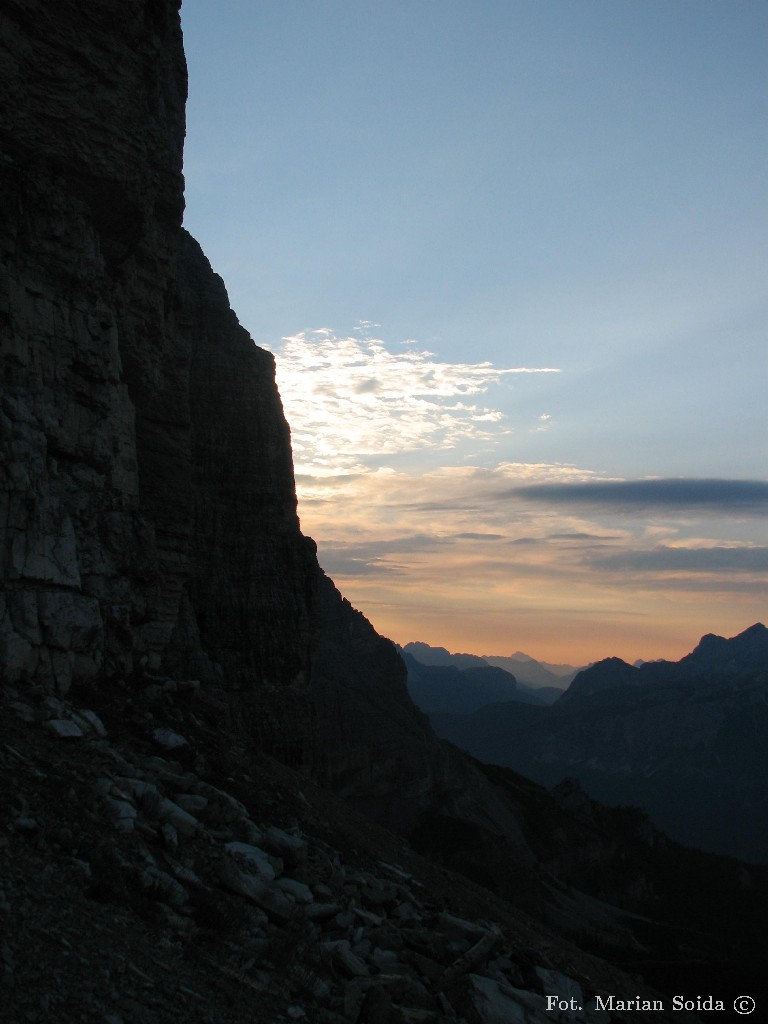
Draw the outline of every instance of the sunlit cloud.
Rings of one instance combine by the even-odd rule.
[[[416,639],[456,649],[503,654],[522,648],[537,656],[582,662],[611,654],[633,657],[681,656],[686,651],[670,645],[676,637],[717,629],[730,636],[761,616],[768,560],[763,512],[768,508],[768,484],[760,481],[648,479],[626,481],[587,467],[555,462],[515,461],[516,437],[493,398],[514,380],[521,389],[534,375],[558,372],[548,367],[498,368],[489,363],[445,363],[410,340],[392,349],[371,335],[377,324],[362,321],[352,337],[339,338],[328,328],[287,337],[277,354],[278,382],[292,433],[302,530],[317,539],[319,563],[380,631],[402,643]],[[525,432],[552,430],[556,416],[548,412],[533,416]]]
[[[560,370],[550,367],[521,367],[499,368],[490,363],[442,363],[430,351],[411,348],[391,352],[381,340],[366,336],[337,338],[327,327],[284,338],[277,355],[277,379],[291,429],[297,473],[339,471],[406,452],[455,449],[460,443],[496,442],[508,429],[504,414],[485,399],[489,391],[516,375],[551,374]],[[379,325],[363,322],[366,331]]]
[[[579,467],[506,463],[492,468],[445,466],[418,475],[381,470],[313,481],[313,492],[302,500],[302,524],[318,539],[320,562],[351,600],[368,614],[379,628],[402,643],[415,639],[478,653],[482,637],[485,653],[507,653],[520,648],[544,654],[558,649],[564,658],[584,661],[612,654],[628,657],[681,656],[687,649],[671,646],[672,634],[689,637],[692,646],[702,633],[716,628],[729,635],[764,616],[764,596],[768,583],[766,545],[734,540],[728,517],[716,521],[709,508],[696,515],[669,508],[652,519],[601,507],[587,509],[510,500],[510,490],[537,481],[576,487],[595,478],[594,472]],[[592,624],[588,629],[576,627],[586,616]]]

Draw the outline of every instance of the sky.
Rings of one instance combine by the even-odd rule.
[[[768,188],[768,6],[761,0],[268,0],[183,0],[182,19],[189,72],[185,222],[226,284],[232,306],[256,343],[276,354],[278,384],[291,428],[302,531],[316,539],[321,566],[381,633],[402,644],[417,640],[458,652],[505,655],[521,650],[541,660],[579,665],[605,657],[680,658],[707,632],[731,636],[768,617]]]

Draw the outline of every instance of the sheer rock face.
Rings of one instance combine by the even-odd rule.
[[[31,678],[65,693],[72,680],[132,669],[133,656],[159,647],[160,607],[170,603],[160,583],[160,546],[155,525],[142,510],[136,407],[131,395],[143,375],[157,377],[169,336],[177,233],[181,215],[181,152],[185,74],[178,47],[166,45],[179,33],[170,8],[152,8],[162,36],[148,22],[150,7],[134,2],[96,12],[71,2],[58,5],[8,3],[2,12],[4,102],[0,114],[2,153],[2,336],[3,356],[2,429],[3,577],[6,582],[2,624],[5,671],[10,678]]]
[[[72,682],[130,674],[138,669],[183,672],[238,688],[258,682],[264,696],[282,688],[281,703],[299,731],[308,724],[308,578],[316,566],[298,528],[289,435],[276,390],[272,355],[256,348],[231,312],[223,285],[181,226],[183,203],[182,157],[186,79],[177,4],[171,0],[124,0],[95,6],[66,1],[52,5],[24,0],[3,5],[3,103],[0,115],[2,210],[0,321],[3,351],[0,493],[3,540],[2,655],[6,679],[35,681],[64,694]],[[267,732],[274,717],[264,700],[257,716]],[[297,684],[304,694],[294,710],[284,691]]]
[[[155,673],[196,680],[216,691],[234,740],[257,743],[291,763],[315,764],[325,779],[379,818],[406,828],[425,808],[468,817],[508,835],[525,852],[512,812],[467,760],[439,743],[407,695],[404,668],[394,649],[341,597],[317,566],[314,545],[299,532],[289,433],[275,384],[273,356],[255,346],[230,309],[223,284],[181,225],[183,203],[182,157],[186,76],[176,0],[111,0],[92,5],[69,1],[7,0],[0,15],[2,36],[0,130],[0,325],[3,361],[0,407],[0,520],[1,526],[0,665],[4,680],[64,695],[75,682],[109,687],[111,680]]]

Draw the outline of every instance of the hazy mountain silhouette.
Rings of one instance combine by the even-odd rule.
[[[497,701],[516,700],[528,703],[551,704],[561,696],[569,680],[559,677],[543,664],[520,652],[508,658],[491,658],[463,653],[452,654],[442,647],[432,647],[426,643],[412,642],[399,649],[408,669],[408,684],[411,697],[422,710],[428,713],[441,710],[447,711],[466,712]],[[571,666],[556,666],[576,673]],[[511,671],[506,665],[517,665],[516,672]]]
[[[484,761],[506,765],[548,786],[570,777],[577,778],[591,796],[612,804],[637,804],[646,810],[657,824],[672,837],[698,847],[761,862],[768,860],[768,792],[763,782],[768,774],[768,629],[758,623],[732,639],[707,634],[691,653],[677,662],[657,661],[634,667],[617,658],[606,659],[579,673],[567,691],[550,707],[532,706],[517,699],[484,707],[467,716],[434,714],[430,717],[437,732]]]
[[[482,656],[487,663],[503,668],[512,673],[522,682],[531,686],[555,686],[561,688],[568,686],[581,668],[566,664],[553,664],[539,661],[520,651],[508,657],[489,655]]]

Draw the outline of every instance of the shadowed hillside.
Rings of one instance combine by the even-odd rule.
[[[612,804],[635,804],[644,808],[671,837],[695,846],[763,863],[768,859],[768,804],[763,780],[768,772],[768,674],[768,630],[758,623],[732,639],[706,635],[693,652],[677,662],[650,662],[635,668],[616,658],[607,659],[580,673],[562,697],[552,707],[542,708],[508,702],[485,707],[467,716],[432,715],[437,732],[484,761],[510,766],[549,786],[569,776],[579,780],[591,796]]]

